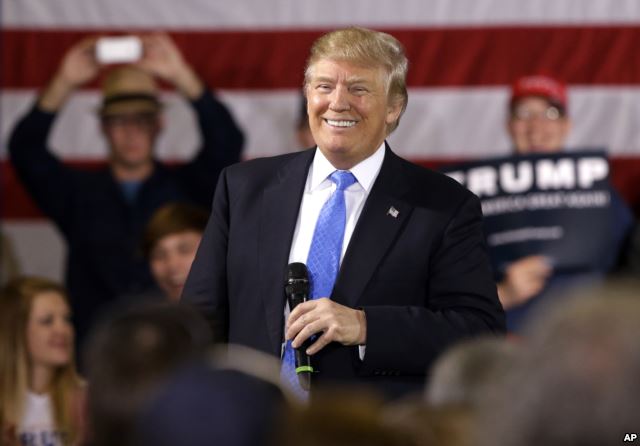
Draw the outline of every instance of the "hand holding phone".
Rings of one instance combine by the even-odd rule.
[[[96,60],[101,64],[132,63],[141,59],[143,51],[142,43],[139,37],[135,36],[124,36],[120,37],[103,37],[97,40],[95,50]]]

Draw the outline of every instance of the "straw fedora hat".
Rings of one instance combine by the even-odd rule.
[[[131,66],[123,66],[111,70],[106,76],[102,84],[103,100],[99,113],[102,117],[123,114],[150,113],[158,112],[163,106],[158,98],[158,87],[156,82],[150,74],[138,68]]]

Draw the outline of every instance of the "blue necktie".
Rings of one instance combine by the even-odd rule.
[[[347,171],[335,171],[329,176],[330,180],[336,184],[336,189],[323,206],[317,220],[307,260],[307,267],[309,272],[311,284],[311,299],[330,296],[338,273],[346,223],[346,210],[344,194],[344,190],[356,182],[354,175]],[[291,345],[291,341],[287,341],[283,358],[281,377],[290,383],[296,394],[305,400],[308,396],[306,391],[300,387],[297,375],[295,371],[295,359],[294,350]]]
[[[335,171],[330,176],[331,181],[337,185],[336,190],[326,202],[320,212],[314,232],[307,260],[307,266],[309,271],[312,290],[312,299],[330,296],[338,273],[346,223],[346,211],[344,193],[345,189],[355,183],[355,177],[349,171]]]

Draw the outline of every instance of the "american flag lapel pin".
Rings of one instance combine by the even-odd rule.
[[[388,209],[387,214],[388,215],[389,215],[393,217],[393,218],[397,218],[398,214],[399,216],[399,211],[394,207],[392,206]]]

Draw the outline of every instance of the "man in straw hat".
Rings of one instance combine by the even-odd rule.
[[[105,303],[119,295],[140,291],[152,283],[146,261],[138,249],[141,232],[153,211],[169,201],[187,201],[209,207],[219,171],[238,160],[243,142],[243,135],[225,106],[215,99],[184,59],[173,41],[167,35],[155,34],[141,36],[143,51],[142,59],[133,65],[117,67],[106,74],[102,87],[103,99],[98,111],[102,132],[108,144],[108,167],[97,171],[81,171],[63,164],[46,145],[55,118],[71,93],[96,78],[103,68],[95,57],[96,38],[90,38],[77,43],[65,55],[56,73],[31,110],[16,126],[10,140],[11,160],[19,177],[42,211],[52,218],[66,239],[68,248],[66,276],[80,339],[88,331],[91,322]],[[193,160],[179,167],[170,168],[154,159],[154,146],[163,126],[162,111],[156,79],[160,79],[176,87],[190,103],[197,117],[202,139],[202,147]]]

